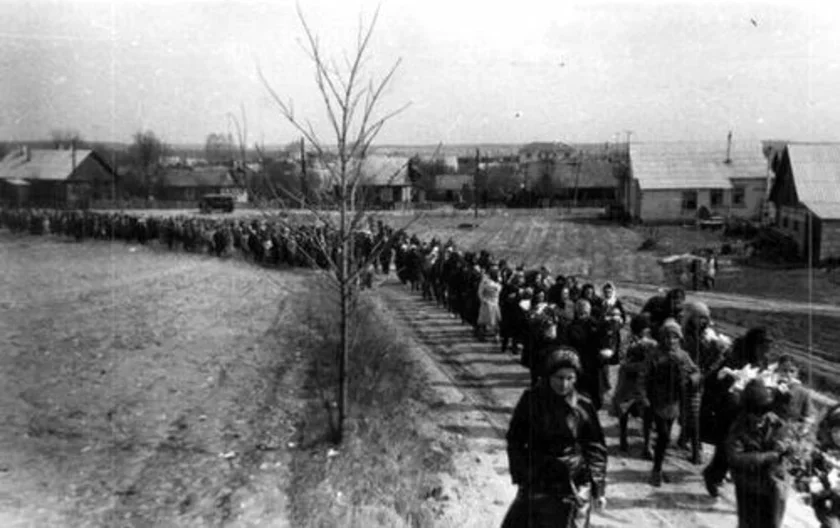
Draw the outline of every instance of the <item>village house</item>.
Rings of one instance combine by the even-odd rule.
[[[472,189],[475,179],[475,174],[440,174],[434,176],[434,181],[433,188],[426,191],[426,199],[429,201],[460,202],[464,200],[465,193],[465,189]]]
[[[70,148],[66,149],[33,149],[23,146],[10,151],[0,162],[0,202],[6,205],[19,206],[35,206],[65,208],[87,208],[92,201],[113,199],[116,181],[116,173],[107,161],[94,150]]]
[[[775,205],[775,225],[777,229],[793,237],[798,243],[801,256],[817,263],[832,259],[840,259],[840,144],[789,143],[783,150],[775,155],[771,161],[776,176],[768,198]]]
[[[409,158],[402,156],[388,156],[372,155],[367,157],[362,161],[360,166],[350,166],[348,174],[348,182],[357,181],[357,198],[368,207],[394,209],[402,208],[413,201],[413,183],[409,175]],[[337,194],[339,190],[337,183],[333,181],[333,188]],[[331,182],[333,177],[328,177]]]
[[[160,192],[158,198],[165,201],[198,201],[204,194],[227,194],[235,197],[237,202],[244,203],[248,201],[248,194],[244,182],[238,181],[232,169],[225,166],[210,166],[198,168],[184,168],[170,169],[164,172],[160,186]]]
[[[691,222],[709,216],[735,217],[757,221],[761,216],[768,186],[768,166],[760,142],[699,142],[633,143],[629,149],[629,171],[619,184],[619,199],[631,218],[647,223]]]

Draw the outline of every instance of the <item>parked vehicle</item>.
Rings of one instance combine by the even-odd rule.
[[[199,204],[199,210],[203,213],[210,213],[216,210],[221,210],[229,213],[234,211],[234,197],[232,196],[219,194],[208,194],[201,197]]]

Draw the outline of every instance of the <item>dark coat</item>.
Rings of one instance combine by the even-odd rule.
[[[556,394],[544,380],[535,387],[524,392],[515,408],[506,439],[511,476],[514,484],[536,490],[555,492],[561,495],[568,495],[573,492],[572,485],[578,486],[592,484],[594,497],[599,497],[604,495],[607,463],[607,453],[604,436],[596,410],[585,396],[575,393],[571,399],[565,399]]]
[[[591,318],[577,319],[570,324],[566,333],[567,344],[577,351],[581,361],[581,372],[578,379],[578,390],[589,397],[596,409],[600,409],[602,405],[602,395],[607,386],[606,379],[604,372],[605,361],[601,358],[600,353],[603,343],[603,337],[602,329],[596,320]]]
[[[725,444],[726,451],[736,489],[739,524],[739,528],[769,528],[780,527],[790,482],[785,460],[779,455],[783,451],[782,444],[785,424],[778,416],[771,412],[760,415],[742,412],[734,422],[728,434]]]
[[[679,350],[675,352],[667,353],[657,350],[651,359],[647,368],[646,387],[646,393],[654,413],[662,418],[675,419],[679,416],[681,403],[689,387],[694,386],[699,383],[699,370],[691,361],[685,351]]]

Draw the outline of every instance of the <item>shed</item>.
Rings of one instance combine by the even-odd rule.
[[[630,170],[620,186],[621,201],[633,218],[646,222],[673,222],[694,221],[701,215],[706,214],[756,219],[760,216],[767,189],[768,165],[763,153],[761,143],[749,141],[739,143],[693,142],[631,143],[629,151]]]
[[[828,260],[840,259],[840,143],[790,143],[777,157],[774,164],[776,175],[769,199],[775,204],[777,229],[795,238],[799,245],[801,255],[818,263]]]

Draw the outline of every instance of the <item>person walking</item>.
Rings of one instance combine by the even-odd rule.
[[[738,528],[781,528],[790,486],[790,477],[787,470],[787,457],[790,449],[785,442],[785,422],[772,411],[773,397],[762,378],[755,378],[747,383],[742,394],[742,411],[729,431],[726,443],[727,456],[732,470],[737,507]]]
[[[654,449],[653,466],[650,478],[650,484],[655,487],[661,486],[662,482],[668,482],[667,476],[663,474],[662,467],[671,436],[673,425],[680,415],[681,401],[689,390],[700,383],[700,371],[681,347],[683,335],[681,326],[674,319],[666,319],[660,329],[658,349],[647,368],[646,391],[651,407],[651,416],[657,437]]]
[[[544,368],[545,375],[536,386],[525,391],[516,405],[506,438],[510,472],[513,483],[518,486],[518,492],[503,521],[502,528],[548,528],[565,527],[588,528],[593,503],[598,510],[606,506],[605,489],[608,456],[603,431],[596,410],[589,399],[576,391],[575,384],[581,369],[581,363],[576,352],[566,347],[557,347],[547,353]]]

